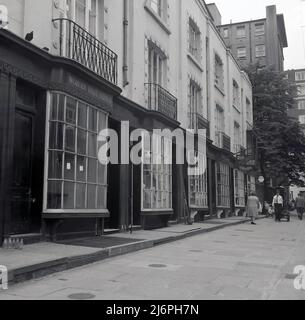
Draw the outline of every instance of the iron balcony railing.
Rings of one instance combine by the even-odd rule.
[[[159,85],[154,83],[146,83],[145,85],[147,92],[148,109],[158,111],[163,114],[175,120],[177,120],[177,98],[171,94],[169,92]]]
[[[59,23],[59,48],[60,56],[66,57],[78,62],[105,79],[114,84],[117,84],[117,54],[115,53],[95,37],[83,28],[71,20],[63,18],[53,19],[53,23]]]
[[[218,147],[223,149],[227,151],[231,151],[231,138],[223,132],[219,131],[217,131],[215,135],[215,145]]]

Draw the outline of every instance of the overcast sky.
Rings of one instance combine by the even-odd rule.
[[[215,2],[222,16],[222,23],[224,24],[232,22],[236,22],[262,18],[266,17],[266,12],[265,7],[273,4],[277,6],[277,13],[282,13],[284,16],[288,41],[288,48],[284,49],[285,63],[285,69],[290,69],[305,68],[305,0],[216,0],[212,1],[205,1],[208,3]]]

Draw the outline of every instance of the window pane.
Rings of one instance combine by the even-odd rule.
[[[78,24],[82,27],[85,28],[85,24],[86,18],[85,20],[86,14],[86,0],[76,0],[76,6],[75,10],[76,22]]]
[[[58,96],[57,94],[53,94],[51,97],[50,115],[50,120],[57,120],[58,110]]]
[[[62,152],[50,151],[49,152],[49,163],[48,170],[49,168],[49,173],[48,175],[49,179],[62,179],[62,164],[63,158],[62,160],[63,154]]]
[[[63,121],[64,119],[64,107],[65,99],[64,95],[60,94],[52,94],[51,99],[50,119],[51,120],[58,120]]]
[[[106,124],[107,124],[106,121],[107,119],[106,114],[105,114],[101,112],[99,112],[99,123],[98,130],[99,132],[107,127]]]
[[[62,150],[63,148],[63,124],[58,122],[50,122],[49,125],[49,149],[55,149]]]
[[[96,132],[97,130],[97,111],[95,109],[91,108],[89,108],[89,130]]]
[[[65,153],[65,167],[64,172],[65,172],[64,176],[66,180],[75,180],[75,158],[74,154]]]
[[[86,158],[84,157],[78,156],[77,159],[77,181],[87,182],[86,181]]]
[[[87,190],[87,209],[96,209],[96,186],[94,185],[88,185]]]
[[[86,195],[86,184],[76,184],[76,209],[85,209],[86,207],[85,197]]]
[[[148,171],[144,171],[143,178],[144,189],[148,189],[149,191],[151,188],[151,173]]]
[[[97,202],[98,202],[97,207],[99,209],[103,209],[107,208],[107,187],[99,186],[98,185],[98,189]]]
[[[86,155],[87,149],[87,136],[86,131],[79,129],[78,130],[77,147],[77,153],[84,155]]]
[[[48,184],[47,204],[47,208],[50,209],[61,209],[61,195],[62,191],[61,190],[62,182],[54,181],[49,181]]]
[[[78,126],[83,128],[86,129],[87,129],[87,106],[81,103],[79,103],[78,106]]]
[[[67,99],[66,108],[66,122],[72,124],[76,124],[76,100],[68,97]]]
[[[92,183],[96,183],[97,179],[97,161],[94,159],[88,159],[88,182]]]
[[[107,171],[107,167],[103,165],[101,165],[98,161],[98,183],[104,185],[106,185],[107,181],[107,177],[106,175]]]
[[[65,149],[72,152],[75,152],[75,128],[71,126],[66,125],[65,134]]]
[[[96,134],[88,133],[88,155],[91,157],[97,157],[97,136]]]
[[[97,5],[96,1],[98,0],[91,0],[91,9],[89,15],[89,31],[92,35],[96,35],[96,31],[97,15]]]
[[[152,208],[151,201],[151,190],[149,190],[145,189],[143,192],[143,207],[144,209],[148,209]]]
[[[64,182],[64,193],[63,197],[64,203],[64,209],[74,209],[74,183],[66,182]]]

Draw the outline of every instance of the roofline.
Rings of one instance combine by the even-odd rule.
[[[242,76],[243,76],[250,86],[252,90],[252,84],[249,77],[246,72],[242,69],[237,60],[233,54],[231,49],[227,46],[223,38],[222,37],[218,28],[214,23],[214,20],[211,14],[208,9],[208,7],[204,0],[201,0],[201,2],[204,6],[208,13],[210,17],[209,23],[216,33],[217,36],[220,41],[225,49],[227,54],[229,54],[233,62],[239,71],[241,75]]]
[[[248,23],[265,21],[267,19],[265,18],[260,18],[262,19],[249,20],[238,22],[234,22],[226,24],[223,24],[218,27],[224,27],[234,25],[244,24]]]

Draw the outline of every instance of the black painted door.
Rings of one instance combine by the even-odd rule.
[[[35,200],[32,197],[32,190],[31,186],[32,178],[33,141],[34,125],[34,115],[28,112],[16,109],[15,115],[14,138],[13,170],[12,200],[11,220],[11,233],[14,234],[27,233],[31,231],[31,209],[32,205]]]

